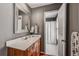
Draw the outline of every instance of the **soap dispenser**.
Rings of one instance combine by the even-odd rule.
[[[30,34],[34,34],[34,30],[35,30],[34,26],[31,26]]]

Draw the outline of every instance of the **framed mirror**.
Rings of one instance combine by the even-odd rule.
[[[16,3],[13,5],[14,7],[13,6],[14,10],[14,17],[13,30],[14,33],[25,33],[23,32],[29,33],[30,27],[30,12],[26,10],[28,9],[25,9],[27,7],[25,4]],[[24,8],[24,4],[25,6],[25,8]],[[22,8],[22,6],[23,6],[23,7]]]

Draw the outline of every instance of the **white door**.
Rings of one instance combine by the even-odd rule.
[[[65,56],[66,52],[65,54],[66,46],[66,4],[62,4],[62,6],[60,8],[58,12],[57,23],[57,30],[58,42],[58,55],[61,56]]]

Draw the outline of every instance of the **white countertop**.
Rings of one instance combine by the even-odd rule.
[[[7,41],[6,42],[6,46],[9,47],[18,49],[22,50],[26,50],[28,48],[34,43],[41,38],[41,35],[31,35],[27,36],[15,39]],[[24,38],[28,37],[27,38],[27,39]]]

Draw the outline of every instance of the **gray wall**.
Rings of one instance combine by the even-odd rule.
[[[70,4],[69,5],[69,10],[68,8],[69,13],[69,17],[68,22],[69,23],[68,28],[69,35],[68,38],[68,46],[69,44],[68,49],[68,53],[69,51],[68,55],[70,55],[71,49],[70,51],[71,45],[70,47],[71,43],[71,33],[74,31],[78,31],[79,33],[79,4],[77,3],[72,3]]]
[[[25,33],[15,34],[13,34],[13,4],[7,3],[0,3],[0,55],[6,55],[6,51],[5,42],[8,40],[10,40],[14,38],[26,35]]]
[[[41,43],[41,51],[44,51],[44,12],[46,11],[55,10],[60,9],[58,8],[62,5],[60,4],[50,4],[52,5],[42,6],[44,7],[33,8],[32,10],[32,14],[31,25],[37,24],[39,27],[39,34],[43,35],[42,36]]]

